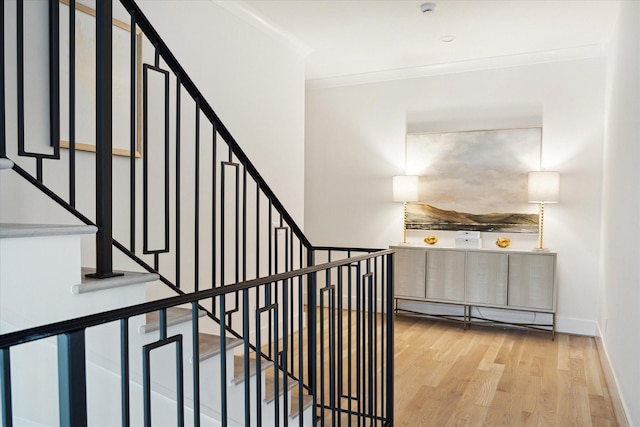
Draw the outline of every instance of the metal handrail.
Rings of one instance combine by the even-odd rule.
[[[37,340],[118,320],[187,303],[253,288],[261,285],[278,282],[297,277],[303,276],[341,266],[355,263],[376,257],[393,254],[395,250],[389,249],[370,254],[357,256],[346,259],[303,268],[298,270],[280,273],[262,278],[254,279],[239,283],[222,287],[214,288],[140,304],[76,318],[0,335],[0,348],[2,348]]]

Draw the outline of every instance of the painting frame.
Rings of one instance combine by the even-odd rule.
[[[542,126],[516,128],[472,130],[456,132],[435,132],[407,134],[406,146],[407,154],[407,175],[420,175],[419,202],[409,203],[407,207],[407,230],[477,231],[512,233],[538,233],[538,219],[537,206],[527,202],[527,172],[539,169],[542,143]]]
[[[84,111],[78,100],[80,96],[90,100],[95,89],[95,44],[78,49],[79,40],[87,39],[87,34],[83,34],[82,19],[91,19],[95,22],[96,10],[86,5],[76,2],[76,85],[76,136],[75,149],[80,151],[95,152],[95,125],[92,132],[85,130],[84,135],[78,129],[78,125],[87,127],[88,118],[80,116],[88,110],[93,112],[93,122],[88,122],[95,124],[95,102],[86,103]],[[112,155],[131,157],[130,142],[130,62],[126,60],[126,66],[118,66],[124,61],[116,55],[125,55],[130,59],[130,48],[123,52],[117,49],[118,42],[124,42],[130,47],[131,26],[125,22],[114,18],[112,21],[114,30],[113,61],[113,74],[112,123],[127,123],[125,131],[121,131],[120,127],[113,127],[113,142]],[[62,108],[69,105],[69,46],[68,31],[66,34],[67,38],[63,39],[61,30],[60,51],[60,62],[61,66],[60,79],[61,117],[60,148],[70,148],[69,137],[69,109]],[[143,64],[142,51],[143,39],[141,30],[136,27],[136,82],[135,143],[136,149],[134,155],[137,159],[143,156],[142,120],[142,68]],[[69,0],[58,0],[61,5],[69,7]],[[116,145],[121,141],[126,141],[125,145]],[[79,81],[84,75],[84,83]],[[127,82],[124,90],[122,82]],[[95,23],[93,35],[95,40]],[[60,13],[61,18],[66,14]]]

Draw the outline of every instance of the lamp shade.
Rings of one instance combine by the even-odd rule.
[[[551,171],[535,171],[528,174],[528,201],[531,203],[557,203],[559,195],[559,173]]]
[[[393,200],[397,202],[414,202],[419,200],[418,195],[418,187],[419,177],[412,175],[406,175],[402,176],[393,176]]]

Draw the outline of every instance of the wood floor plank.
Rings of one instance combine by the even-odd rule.
[[[490,334],[488,342],[489,347],[478,368],[482,370],[492,370],[495,363],[496,358],[504,342],[505,336],[502,334]]]
[[[494,364],[490,370],[489,369],[489,374],[482,385],[482,392],[474,402],[477,405],[488,407],[490,406],[494,398],[497,389],[497,385],[499,382],[504,370],[504,365]]]
[[[396,351],[395,404],[396,425],[433,427],[450,426],[577,426],[617,426],[611,402],[593,338],[557,334],[555,340],[551,340],[549,334],[531,331],[474,326],[471,330],[463,330],[459,324],[444,321],[405,316],[399,316],[396,321],[395,338]]]
[[[538,397],[538,401],[540,410],[539,425],[544,426],[549,425],[553,425],[556,417],[556,410],[558,402],[557,383],[558,349],[558,345],[556,341],[546,342],[544,349],[544,358],[542,366],[542,373]]]
[[[600,361],[595,341],[589,340],[586,344],[586,348],[584,360],[585,360],[585,370],[587,387],[590,394],[594,394],[600,396],[604,395],[603,387],[606,387],[603,373],[601,368]]]
[[[488,408],[480,405],[470,404],[471,405],[458,406],[447,422],[446,426],[449,427],[457,426],[474,427],[481,427],[484,425],[484,421]]]
[[[558,363],[557,370],[568,370],[569,368],[568,364],[570,356],[569,355],[569,335],[563,334],[558,334],[556,339],[558,342]]]
[[[513,396],[511,393],[503,391],[495,390],[494,397],[488,410],[484,422],[485,426],[493,427],[494,426],[505,426],[516,425],[514,417],[509,410]]]

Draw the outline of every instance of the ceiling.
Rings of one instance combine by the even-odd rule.
[[[420,5],[425,1],[407,0],[239,0],[232,2],[220,0],[219,3],[271,34],[292,44],[305,56],[306,80],[345,78],[366,74],[406,74],[418,70],[446,68],[452,64],[473,64],[481,68],[497,64],[507,65],[511,62],[533,62],[553,58],[594,56],[603,52],[615,21],[618,1],[569,0],[438,0],[433,13],[422,13]],[[453,35],[454,41],[444,43],[440,38]]]

